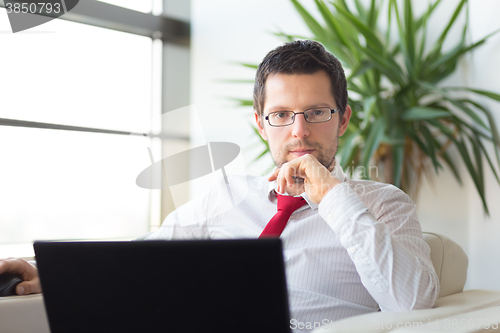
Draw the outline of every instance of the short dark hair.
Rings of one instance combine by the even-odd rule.
[[[258,67],[256,75],[253,96],[254,107],[260,116],[262,115],[265,98],[265,83],[269,75],[278,73],[289,74],[313,74],[320,70],[324,70],[330,78],[332,92],[338,107],[340,107],[340,117],[341,119],[346,109],[348,99],[347,86],[344,70],[339,60],[325,49],[323,45],[315,41],[307,40],[297,40],[278,47],[268,53]]]

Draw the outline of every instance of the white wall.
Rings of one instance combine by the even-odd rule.
[[[253,79],[254,72],[232,63],[237,62],[259,63],[268,51],[282,44],[281,40],[270,33],[280,30],[290,34],[310,36],[307,28],[288,0],[192,0],[192,26],[193,30],[192,49],[192,103],[196,105],[204,127],[206,140],[215,141],[232,141],[243,147],[243,157],[249,164],[261,148],[248,123],[253,120],[252,109],[235,107],[235,103],[224,98],[228,96],[246,98],[252,97],[252,85],[221,83],[220,79]],[[500,289],[500,265],[494,264],[500,254],[500,242],[495,241],[500,232],[500,188],[488,172],[486,177],[488,202],[490,206],[491,218],[485,218],[476,191],[463,166],[459,164],[464,183],[463,187],[459,186],[449,172],[440,173],[433,187],[426,183],[420,193],[418,213],[424,230],[443,233],[458,242],[468,253],[470,265],[467,288],[485,288]],[[500,57],[500,35],[492,38],[488,43],[462,62],[459,71],[445,83],[455,85],[468,84],[473,87],[500,92],[500,67],[496,63]],[[500,28],[500,0],[470,0],[471,39],[475,41],[494,30]],[[456,6],[457,0],[442,1],[439,9],[438,20],[431,22],[432,31],[441,31],[444,20]],[[270,159],[246,168],[246,173],[259,175],[264,167],[272,163]],[[500,104],[488,102],[489,106],[496,115],[500,127]],[[313,0],[302,0],[303,5],[317,14]],[[414,1],[415,6],[420,6],[426,1]]]
[[[470,247],[469,256],[470,262],[469,279],[471,288],[489,288],[500,289],[500,242],[498,241],[500,233],[500,192],[499,187],[491,172],[487,172],[486,181],[486,195],[490,208],[491,218],[486,218],[482,212],[482,206],[474,190],[469,190],[469,237]],[[491,39],[473,55],[470,74],[470,83],[472,87],[500,92],[500,67],[498,63],[500,59],[500,33]],[[475,0],[471,6],[471,16],[472,36],[473,40],[477,40],[499,28],[500,2],[493,0]],[[489,100],[483,99],[484,103],[492,110],[498,127],[500,123],[500,103]]]

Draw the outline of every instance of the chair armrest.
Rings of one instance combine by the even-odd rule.
[[[498,332],[500,325],[500,307],[492,307],[443,318],[432,321],[425,322],[420,325],[408,326],[409,327],[394,330],[390,333],[417,333],[440,332],[457,332],[466,333],[491,331],[494,332]]]
[[[43,300],[42,294],[32,294],[34,295],[1,297],[0,300],[0,323],[2,333],[50,333]]]
[[[500,306],[500,291],[494,290],[470,290],[459,293],[440,298],[436,301],[434,308],[430,309],[399,312],[377,312],[359,316],[356,316],[327,324],[321,328],[314,330],[313,333],[359,332],[382,332],[395,331],[396,329],[403,328],[405,323],[421,322],[422,324],[431,322],[437,319],[452,318],[467,318],[466,314],[475,315],[473,312]],[[500,308],[494,310],[500,312]],[[488,312],[483,313],[489,316]],[[396,332],[403,332],[400,329]]]

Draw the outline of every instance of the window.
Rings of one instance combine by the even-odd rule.
[[[99,1],[107,3],[126,8],[146,13],[148,13],[152,11],[153,1],[149,0],[148,1],[144,0],[139,1],[135,0],[99,0]]]
[[[91,14],[78,12],[78,6],[63,19],[57,19],[24,32],[0,34],[3,52],[0,109],[0,154],[2,158],[0,165],[0,257],[33,255],[31,242],[35,240],[76,239],[132,239],[150,230],[167,212],[163,211],[159,193],[140,188],[135,183],[136,176],[151,163],[147,147],[152,147],[158,158],[169,142],[179,142],[179,136],[160,140],[128,133],[153,133],[161,124],[151,123],[152,115],[161,114],[162,106],[170,96],[162,96],[162,68],[167,68],[162,52],[163,46],[180,44],[176,38],[182,39],[181,47],[188,50],[185,41],[189,39],[189,23],[148,14],[152,9],[152,1],[146,1],[139,7],[130,7],[123,1],[121,6],[144,12],[138,12],[99,2],[93,4],[92,12],[99,13],[98,19]],[[4,8],[0,8],[0,31],[11,31]],[[174,31],[162,31],[163,27],[175,27]],[[125,10],[129,15],[119,15]],[[154,40],[152,36],[164,38]]]

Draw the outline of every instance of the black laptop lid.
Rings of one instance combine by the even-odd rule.
[[[232,332],[271,332],[275,333],[290,332],[287,294],[281,243],[279,239],[255,240],[159,241],[131,242],[36,242],[34,246],[51,333],[74,332],[144,332],[189,333],[212,332],[217,333]]]

